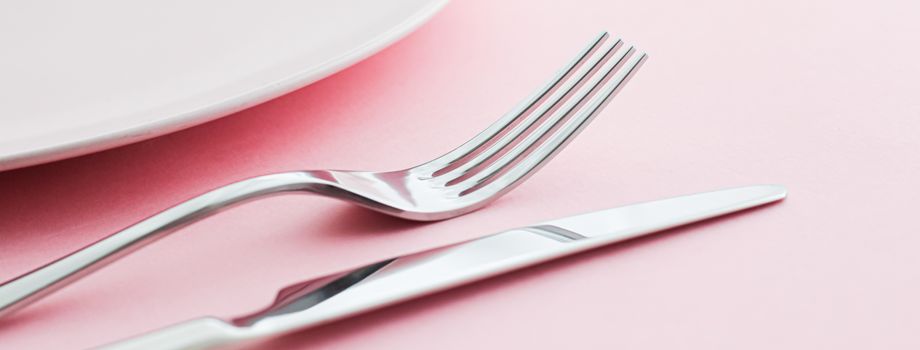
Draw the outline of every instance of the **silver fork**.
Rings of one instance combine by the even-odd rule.
[[[421,165],[403,170],[382,172],[323,170],[289,172],[260,176],[227,185],[186,201],[146,219],[73,253],[0,285],[0,318],[7,315],[53,292],[111,262],[183,226],[235,204],[276,194],[295,192],[316,194],[340,199],[386,214],[410,220],[428,221],[448,219],[479,209],[523,182],[557,153],[583,129],[629,79],[645,60],[645,53],[636,54],[633,46],[623,49],[621,40],[609,40],[606,32],[598,37],[544,87],[475,137],[449,153]]]

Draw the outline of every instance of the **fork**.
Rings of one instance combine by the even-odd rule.
[[[233,205],[258,198],[285,193],[309,193],[339,199],[386,214],[410,220],[431,221],[452,218],[481,208],[523,182],[569,143],[625,84],[646,59],[631,46],[625,49],[621,40],[611,40],[605,31],[588,45],[547,84],[468,142],[436,159],[408,169],[382,172],[325,170],[297,171],[258,176],[227,185],[198,196],[152,216],[68,255],[0,285],[0,317],[6,316],[129,253],[186,225]]]

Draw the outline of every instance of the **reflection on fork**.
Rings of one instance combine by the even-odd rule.
[[[448,219],[479,209],[519,185],[562,149],[588,124],[642,64],[647,56],[643,53],[636,54],[633,46],[623,49],[621,40],[608,40],[608,33],[603,33],[557,74],[548,84],[472,139],[449,153],[421,165],[403,170],[380,172],[323,170],[289,172],[255,177],[224,186],[179,204],[47,265],[0,285],[0,318],[157,239],[183,226],[235,204],[276,194],[296,192],[316,194],[343,200],[386,214],[410,220],[428,221]]]

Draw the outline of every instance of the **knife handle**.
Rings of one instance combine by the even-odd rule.
[[[125,340],[102,346],[97,350],[146,350],[150,349],[169,350],[203,349],[240,340],[244,337],[237,333],[234,327],[216,318],[209,317],[190,320]]]

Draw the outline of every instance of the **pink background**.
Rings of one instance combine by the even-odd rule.
[[[668,196],[748,184],[777,183],[788,185],[791,197],[780,204],[601,250],[257,345],[264,349],[593,348],[823,348],[920,348],[920,280],[916,216],[920,169],[920,25],[917,1],[602,1],[558,2],[459,0],[401,42],[356,66],[284,97],[216,121],[156,139],[74,159],[0,173],[0,279],[11,278],[198,193],[248,176],[307,168],[388,169],[409,166],[443,153],[475,134],[535,88],[598,32],[605,28],[646,49],[651,58],[618,97],[569,148],[524,185],[485,210],[453,220],[431,224],[411,224],[324,199],[305,196],[280,197],[246,205],[208,219],[136,253],[0,323],[0,349],[52,349],[89,347],[201,315],[233,316],[268,304],[278,287],[340,269],[541,220]]]

